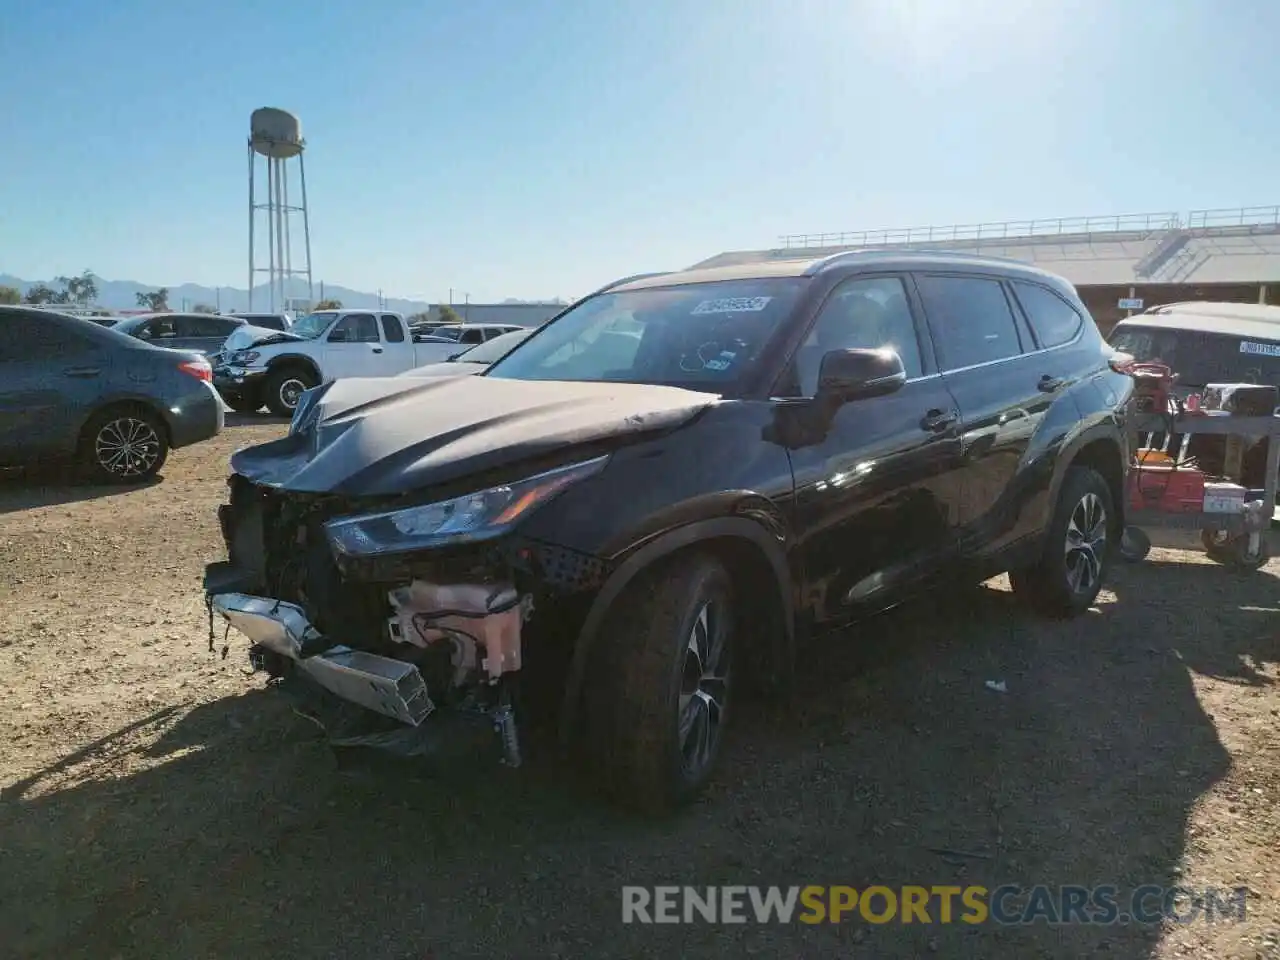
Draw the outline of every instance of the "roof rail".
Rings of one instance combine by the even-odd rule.
[[[590,296],[594,296],[605,292],[627,283],[639,280],[666,275],[672,271],[656,271],[650,272],[640,273],[628,276],[615,280],[595,290]]]
[[[905,247],[890,249],[864,249],[839,252],[814,260],[804,272],[805,276],[810,276],[829,266],[847,261],[853,261],[875,256],[884,257],[904,254],[914,254],[945,259],[949,258],[959,260],[978,260],[1014,264],[1022,266],[1033,266],[1025,261],[1014,258],[1000,257],[977,253]]]

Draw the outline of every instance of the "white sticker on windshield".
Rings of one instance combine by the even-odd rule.
[[[1280,344],[1259,343],[1246,341],[1240,342],[1240,353],[1245,354],[1280,357]]]
[[[734,359],[736,358],[736,353],[729,351],[722,351],[717,357],[709,361],[704,364],[704,369],[718,372],[722,372],[730,368]]]
[[[772,299],[769,295],[756,297],[730,298],[702,301],[692,311],[692,315],[741,312],[758,312],[763,310]]]

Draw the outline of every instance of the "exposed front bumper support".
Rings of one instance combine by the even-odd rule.
[[[295,662],[298,669],[319,685],[339,698],[412,726],[420,724],[435,708],[417,666],[408,662],[330,644],[308,620],[300,607],[278,600],[239,593],[220,593],[210,596],[210,608],[257,645]]]

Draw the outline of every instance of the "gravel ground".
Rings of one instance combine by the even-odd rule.
[[[588,800],[551,761],[448,781],[403,768],[340,767],[316,730],[245,673],[242,645],[225,660],[209,650],[199,579],[204,563],[222,553],[215,518],[231,450],[278,435],[282,425],[259,419],[234,425],[215,441],[174,454],[160,484],[125,491],[4,483],[0,493],[0,955],[23,957],[712,957],[1271,957],[1280,956],[1280,562],[1255,575],[1232,574],[1192,552],[1156,551],[1145,564],[1118,569],[1094,612],[1070,624],[1043,624],[1020,611],[1000,579],[958,602],[897,612],[864,625],[847,645],[812,650],[793,709],[742,713],[715,788],[693,808],[666,823],[638,823]],[[1249,886],[1246,922],[1157,926],[870,925],[857,918],[837,925],[621,925],[621,884],[983,884],[1004,883]],[[933,847],[980,856],[942,856]]]

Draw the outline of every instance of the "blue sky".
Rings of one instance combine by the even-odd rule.
[[[1279,68],[1265,41],[1280,32],[1280,5],[1268,0],[1078,0],[451,0],[327,0],[323,3],[171,0],[9,0],[0,4],[0,119],[0,271],[35,280],[89,268],[109,279],[244,286],[247,272],[247,136],[250,111],[267,104],[293,110],[303,119],[316,279],[398,296],[571,297],[621,274],[682,266],[724,250],[768,246],[787,233],[1280,203]]]

